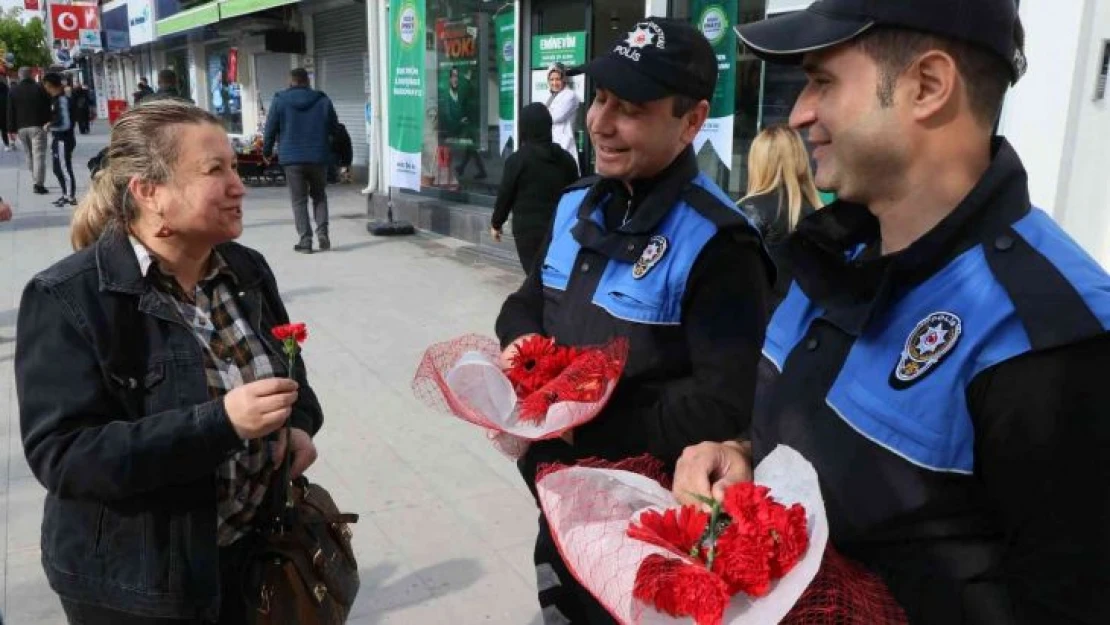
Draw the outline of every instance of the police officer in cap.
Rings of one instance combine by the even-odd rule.
[[[684,22],[649,17],[638,24],[605,55],[571,72],[590,75],[597,91],[586,118],[599,174],[571,186],[559,200],[553,223],[528,279],[504,304],[496,325],[507,358],[528,335],[546,335],[565,345],[597,345],[619,336],[630,340],[630,353],[624,374],[606,408],[597,418],[562,439],[533,444],[518,466],[532,488],[537,465],[553,461],[571,462],[587,456],[621,459],[649,452],[672,466],[685,446],[707,439],[719,440],[736,436],[748,426],[773,271],[757,233],[722,190],[700,172],[691,143],[707,117],[718,69],[714,51],[700,32]],[[547,623],[612,623],[606,611],[568,574],[542,518],[535,554],[540,602]]]
[[[817,186],[836,191],[840,200],[803,221],[788,244],[796,281],[768,327],[751,431],[742,439],[690,447],[679,460],[674,494],[721,492],[728,483],[751,479],[751,468],[780,443],[795,448],[813,463],[819,475],[835,547],[881,577],[914,624],[1110,624],[1110,387],[1104,378],[1110,366],[1110,276],[1041,210],[1030,205],[1026,172],[1012,145],[992,132],[1005,92],[1024,73],[1023,33],[1013,0],[823,0],[798,13],[737,28],[747,48],[770,62],[800,62],[809,79],[792,112],[791,126],[806,132],[815,149]]]

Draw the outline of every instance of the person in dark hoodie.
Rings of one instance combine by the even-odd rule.
[[[72,163],[72,155],[76,144],[70,99],[64,91],[62,74],[56,73],[48,73],[43,78],[43,86],[51,97],[52,107],[51,119],[48,129],[51,134],[51,149],[53,170],[61,188],[62,196],[52,204],[58,207],[69,205],[76,206],[76,183]]]
[[[331,137],[337,132],[339,123],[333,103],[323,92],[311,89],[306,69],[298,68],[291,71],[291,86],[275,95],[267,118],[264,136],[263,155],[268,161],[273,155],[275,144],[280,141],[280,160],[284,169],[291,195],[297,232],[300,238],[293,250],[303,253],[312,253],[312,232],[307,210],[308,196],[312,198],[316,232],[320,250],[327,250],[331,247],[328,231],[328,207],[326,191],[327,168],[331,158]]]
[[[164,69],[159,71],[157,78],[158,90],[142,99],[142,103],[145,103],[169,99],[185,101],[194,104],[193,100],[179,93],[177,76],[175,71],[171,69]]]
[[[9,90],[10,90],[7,79],[8,78],[0,76],[0,137],[4,145],[4,151],[11,151],[12,148],[9,136],[7,108],[8,108]]]
[[[578,179],[578,169],[573,157],[552,141],[552,117],[544,104],[537,102],[524,106],[521,117],[522,148],[507,158],[491,221],[491,237],[500,243],[504,223],[512,212],[512,230],[520,262],[526,273],[532,267],[559,199],[565,188]]]

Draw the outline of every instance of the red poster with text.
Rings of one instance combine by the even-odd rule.
[[[110,124],[114,124],[118,119],[128,108],[128,102],[125,100],[108,100],[108,120]]]

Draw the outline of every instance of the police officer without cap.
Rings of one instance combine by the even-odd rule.
[[[1013,0],[824,0],[799,13],[737,28],[750,50],[770,61],[801,61],[809,79],[790,117],[793,127],[807,130],[816,152],[818,187],[835,190],[841,200],[803,221],[789,244],[796,282],[768,328],[749,441],[701,444],[686,450],[678,464],[674,493],[721,491],[726,484],[750,478],[750,468],[780,443],[793,446],[813,462],[820,477],[835,547],[881,576],[916,625],[1110,623],[1110,391],[1104,377],[1110,368],[1110,277],[1043,212],[1030,206],[1026,173],[1012,146],[991,133],[1006,87],[1024,72],[1023,35]]]
[[[625,373],[605,411],[564,439],[533,444],[519,466],[530,487],[538,464],[555,460],[570,462],[589,455],[617,459],[649,452],[672,464],[685,446],[702,440],[735,437],[748,426],[759,354],[765,328],[767,299],[773,274],[758,234],[723,191],[699,171],[691,143],[706,118],[717,75],[717,59],[705,37],[687,23],[647,17],[607,54],[574,71],[590,75],[598,91],[586,117],[600,177],[587,178],[568,189],[560,200],[550,233],[541,247],[536,266],[519,291],[507,298],[497,322],[497,332],[509,356],[524,337],[539,333],[569,345],[599,344],[619,335],[629,338],[631,349]],[[535,555],[540,602],[547,623],[612,623],[604,609],[566,571],[542,517]]]

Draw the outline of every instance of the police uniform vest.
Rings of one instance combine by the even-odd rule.
[[[529,484],[536,464],[589,456],[623,458],[647,452],[654,441],[638,421],[640,403],[648,403],[676,381],[689,378],[694,370],[683,317],[689,294],[691,274],[697,272],[697,261],[709,243],[725,231],[742,245],[762,249],[758,232],[721,189],[699,172],[693,149],[688,149],[659,176],[638,186],[639,202],[634,211],[622,182],[590,177],[569,188],[560,199],[553,220],[551,237],[539,267],[537,297],[542,299],[542,332],[564,345],[600,345],[616,337],[628,338],[630,349],[623,376],[608,406],[596,419],[575,430],[573,448],[551,440],[533,445],[519,466]],[[622,212],[626,219],[613,221]],[[764,250],[764,265],[770,266]]]
[[[997,365],[1033,351],[1049,350],[1097,337],[1110,329],[1110,277],[1042,211],[1029,205],[1024,172],[1011,148],[1003,143],[993,167],[998,180],[986,205],[961,206],[966,221],[947,234],[947,243],[935,247],[923,273],[899,282],[871,275],[864,282],[880,281],[874,300],[858,301],[851,298],[852,284],[836,281],[837,272],[814,261],[822,256],[806,252],[829,243],[819,237],[792,240],[792,257],[798,261],[796,280],[769,325],[763,352],[767,383],[761,387],[753,423],[753,453],[757,462],[778,443],[791,445],[812,460],[820,473],[834,541],[841,550],[886,573],[897,572],[904,562],[917,561],[905,570],[932,571],[909,585],[937,593],[930,609],[945,616],[928,622],[955,622],[972,612],[981,616],[965,622],[986,623],[1004,612],[1005,597],[972,581],[992,570],[1000,558],[999,531],[992,523],[976,471],[976,417],[969,408],[967,391],[977,376]],[[841,248],[826,247],[824,259],[841,252],[840,265],[862,267],[865,244],[842,231],[843,223],[822,228],[840,238]],[[811,225],[866,208],[835,204],[809,219]],[[930,599],[917,595],[919,605]]]
[[[544,326],[562,344],[579,345],[600,344],[618,335],[630,338],[631,351],[623,379],[651,378],[664,379],[687,374],[691,365],[680,328],[687,282],[695,262],[706,244],[722,229],[740,229],[758,239],[758,233],[720,188],[700,172],[678,189],[677,197],[661,200],[668,205],[642,206],[629,221],[614,232],[605,232],[603,212],[613,195],[591,178],[570,188],[560,199],[553,222],[552,237],[542,265],[542,281],[545,293]],[[590,259],[582,255],[583,249],[600,254]],[[648,214],[658,209],[667,210],[662,216]]]

